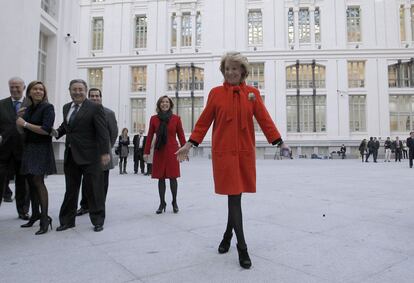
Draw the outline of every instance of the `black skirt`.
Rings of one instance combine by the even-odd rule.
[[[24,147],[22,158],[21,174],[42,175],[47,175],[56,174],[56,167],[54,155],[53,148],[51,143],[27,143]]]

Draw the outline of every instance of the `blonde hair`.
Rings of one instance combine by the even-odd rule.
[[[226,61],[230,61],[234,62],[239,63],[243,71],[241,78],[241,82],[245,81],[249,74],[249,69],[250,67],[248,62],[247,57],[243,56],[240,52],[236,52],[232,51],[233,52],[228,52],[223,55],[221,59],[220,66],[220,70],[224,77],[225,71],[225,65]]]

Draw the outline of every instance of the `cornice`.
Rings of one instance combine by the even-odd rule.
[[[368,59],[372,58],[393,59],[408,59],[414,56],[414,49],[369,49],[345,50],[320,50],[314,51],[306,50],[302,51],[298,50],[292,51],[247,51],[242,53],[250,59],[266,61],[267,60],[276,60],[295,61],[298,59],[305,60],[309,60],[317,58],[318,60],[341,59]],[[221,59],[222,53],[205,52],[194,54],[157,54],[135,55],[112,55],[108,56],[102,55],[98,57],[80,57],[76,60],[78,67],[87,67],[91,65],[120,65],[134,63],[172,63],[184,61],[203,62],[207,62]]]

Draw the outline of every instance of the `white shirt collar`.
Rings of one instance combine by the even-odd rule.
[[[18,100],[14,100],[16,99],[11,98],[13,102],[18,101],[22,103],[25,97],[23,96]]]

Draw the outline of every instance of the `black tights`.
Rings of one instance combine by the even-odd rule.
[[[238,195],[228,195],[228,220],[226,230],[224,234],[224,239],[231,239],[232,235],[232,230],[234,229],[237,238],[238,246],[242,249],[247,248],[244,236],[243,227],[242,215],[241,204],[241,198],[242,194]]]
[[[32,201],[32,218],[39,217],[42,219],[46,219],[48,215],[48,192],[46,187],[44,183],[44,175],[32,175],[28,174],[27,179],[29,184],[31,197]],[[41,211],[39,216],[39,204]]]
[[[161,204],[165,204],[165,198],[166,186],[165,179],[159,179],[158,181],[158,185],[160,201]],[[175,178],[170,178],[170,187],[172,195],[172,203],[176,203],[177,191],[178,184],[177,183],[177,179]]]

